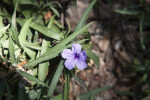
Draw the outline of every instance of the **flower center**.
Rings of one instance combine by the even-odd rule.
[[[74,55],[75,58],[79,58],[79,54],[75,53],[75,57]]]

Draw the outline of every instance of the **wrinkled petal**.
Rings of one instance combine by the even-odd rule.
[[[87,65],[85,61],[80,60],[79,59],[76,63],[77,68],[81,70],[82,70],[87,67]]]
[[[82,51],[80,54],[80,59],[84,61],[86,60],[87,56],[85,51]]]
[[[61,54],[63,58],[68,59],[72,59],[74,56],[73,52],[69,49],[67,49],[63,50],[63,52]]]
[[[67,69],[68,68],[70,70],[74,68],[77,60],[73,59],[69,59],[65,61],[65,65]]]
[[[80,53],[81,51],[81,45],[79,44],[73,44],[72,47],[72,52],[75,53]]]

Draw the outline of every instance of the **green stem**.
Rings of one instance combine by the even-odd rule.
[[[144,13],[143,13],[140,20],[140,30],[139,28],[140,32],[140,42],[143,50],[144,48],[145,50],[145,46],[143,40],[143,25],[144,17]]]

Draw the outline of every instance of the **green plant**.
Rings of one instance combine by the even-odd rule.
[[[1,29],[0,36],[0,71],[0,99],[6,98],[9,100],[13,99],[14,100],[41,100],[39,99],[63,100],[61,99],[68,100],[69,86],[70,78],[73,77],[86,87],[84,82],[80,78],[74,74],[74,70],[70,71],[64,67],[64,61],[59,54],[65,49],[70,47],[74,43],[81,43],[84,47],[85,41],[90,40],[85,38],[81,40],[76,39],[77,36],[86,33],[87,29],[92,23],[84,25],[88,17],[90,11],[97,0],[93,0],[89,6],[86,10],[78,24],[73,32],[71,32],[63,27],[56,18],[57,16],[58,20],[60,15],[58,10],[56,9],[57,7],[61,8],[61,5],[57,2],[48,2],[40,1],[40,2],[29,0],[0,0],[0,31]],[[65,76],[65,81],[64,90],[63,94],[53,95],[58,82],[60,84],[59,79],[62,74]],[[89,47],[86,51],[89,58],[93,59],[99,67],[99,60],[97,56],[90,51]],[[44,18],[44,14],[48,11],[50,15],[48,18]],[[6,23],[2,22],[6,20]],[[53,13],[51,16],[51,11]],[[10,8],[7,8],[9,6]],[[13,8],[15,9],[9,9]]]

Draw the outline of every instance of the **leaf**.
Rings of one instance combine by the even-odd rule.
[[[121,10],[118,9],[114,11],[121,14],[133,15],[137,15],[141,12],[137,11],[130,11],[126,9]]]
[[[61,38],[65,38],[64,37],[63,31],[62,33],[58,28],[59,27],[57,27],[53,24],[50,29],[51,29],[52,32],[57,33],[59,34]]]
[[[31,75],[26,72],[19,70],[17,70],[17,74],[18,73],[22,76],[26,78],[27,80],[41,84],[46,87],[49,87],[47,85],[40,80],[35,77]]]
[[[42,34],[46,36],[54,39],[58,40],[62,39],[60,38],[63,37],[63,33],[56,27],[54,27],[50,29],[42,25],[38,24],[34,22],[31,22],[30,27],[33,28],[33,29],[38,31]],[[18,18],[17,21],[19,24],[23,25],[23,24],[25,21],[21,19]]]
[[[18,84],[18,100],[25,100],[25,94],[26,92],[24,87],[20,87]],[[19,84],[21,84],[20,82]]]
[[[132,69],[133,67],[133,72],[144,71],[146,71],[147,70],[145,66],[143,65],[131,65]]]
[[[146,82],[148,77],[147,74],[145,74],[138,80],[137,80],[135,85],[138,86],[142,85],[145,81]]]
[[[31,59],[35,59],[36,53],[36,52],[31,49],[27,48],[28,47],[23,46],[24,51],[28,54]]]
[[[4,34],[2,33],[6,33],[6,30],[9,28],[10,24],[8,24],[8,25],[4,27],[0,27],[0,31],[1,29],[0,33],[0,37]]]
[[[59,40],[60,40],[63,34],[62,35],[62,31],[61,33],[60,30],[58,28],[54,27],[50,29],[45,27],[46,26],[43,26],[39,24],[33,23],[32,21],[32,25],[31,23],[30,27],[40,32],[46,36],[47,36],[54,39]]]
[[[98,55],[97,57],[93,52],[90,51],[92,50],[87,50],[89,49],[85,50],[88,57],[94,61],[98,68],[99,68],[100,64],[99,59]]]
[[[0,17],[0,28],[4,27],[3,23],[3,19],[1,15]]]
[[[9,36],[9,52],[11,63],[14,64],[16,63],[15,58],[14,51],[15,53],[14,48],[14,44],[12,39],[10,35]]]
[[[90,97],[104,91],[112,88],[113,87],[104,87],[102,88],[98,88],[90,91],[86,93],[82,94],[79,96],[80,100],[88,100],[89,98]]]
[[[60,17],[60,15],[58,11],[52,6],[50,6],[51,10],[59,17]]]
[[[35,43],[25,42],[23,45],[26,47],[37,50],[41,50],[41,46],[40,46]]]
[[[23,45],[24,42],[27,42],[26,37],[27,39],[27,33],[29,29],[30,24],[32,20],[32,18],[31,18],[27,20],[24,24],[20,32],[19,37],[20,44]]]
[[[16,8],[17,10],[19,0],[17,0],[13,14],[11,22],[12,26],[11,24],[11,28],[12,34],[11,32],[13,39],[17,44],[18,45],[20,46],[20,42],[19,42],[17,30],[16,25]]]
[[[131,96],[135,96],[135,93],[130,91],[123,91],[115,90],[115,94],[116,93],[120,95],[124,95]]]
[[[43,81],[45,80],[47,73],[48,75],[48,70],[49,62],[48,61],[40,64],[39,65],[38,74],[38,78]],[[48,47],[50,43],[48,40],[44,39],[43,38],[42,46],[41,55],[45,53],[48,49]],[[50,21],[47,27],[51,29],[52,26],[54,21],[55,16],[53,16]]]
[[[33,10],[33,6],[22,6],[21,9],[21,13],[23,14],[26,19],[28,19],[32,17]]]
[[[51,96],[52,96],[57,84],[60,77],[64,68],[64,62],[65,61],[61,60],[55,73],[51,82],[48,92],[46,100],[50,100]]]
[[[7,100],[11,100],[11,91],[9,86],[7,82],[5,81],[6,88],[8,93],[8,95],[7,98],[8,96]]]
[[[24,42],[25,43],[28,41],[26,40],[28,29],[29,31],[29,26],[32,20],[32,18],[31,18],[27,20],[24,24],[20,32],[19,37],[19,41],[24,50],[29,56],[32,60],[33,58],[34,60],[35,56],[36,53],[32,50],[24,46]]]
[[[5,10],[7,9],[3,7],[3,11],[4,12],[0,11],[0,15],[3,16],[4,16],[9,20],[7,21],[11,22],[11,17],[7,10]]]
[[[20,4],[29,5],[33,5],[40,9],[40,5],[38,4],[39,3],[34,0],[20,0]]]
[[[40,95],[41,89],[37,88],[39,89],[36,88],[34,89],[29,91],[28,95],[27,99],[28,98],[27,100],[36,100],[39,95]]]
[[[144,13],[141,15],[139,28],[140,34],[140,41],[142,49],[145,49],[146,48],[143,42],[144,42],[143,39],[143,28],[144,16],[145,16]]]
[[[65,80],[64,93],[63,98],[64,96],[64,100],[68,100],[69,94],[70,82],[70,77],[69,70],[67,68],[65,71]]]
[[[40,43],[38,41],[39,35],[37,31],[36,30],[33,38],[33,43],[38,43],[36,44]]]
[[[63,26],[56,20],[53,22],[60,28],[64,29],[64,26]]]
[[[75,29],[73,30],[76,31],[80,29],[84,26],[87,19],[92,8],[93,7],[97,0],[92,0],[92,1],[88,7],[84,12],[82,17],[78,23]]]
[[[32,42],[33,35],[30,29],[29,30],[27,36],[27,41]],[[33,43],[36,43],[34,41],[33,39]],[[35,34],[34,33],[34,35],[35,35]]]
[[[67,44],[71,41],[77,36],[81,33],[85,31],[85,29],[86,29],[93,23],[90,23],[88,24],[79,30],[75,32],[72,33],[74,34],[72,34],[68,37],[60,42],[55,46],[49,50],[41,56],[38,58],[30,62],[27,63],[27,65],[26,63],[24,67],[27,68],[34,66],[37,64],[47,60],[49,60],[53,58],[58,56],[59,53],[63,51],[63,50],[67,48],[66,45]]]
[[[71,74],[73,78],[74,78],[81,84],[87,88],[87,86],[83,80],[79,77],[76,75],[71,71]]]
[[[54,5],[52,4],[56,4],[61,8],[62,8],[61,4],[59,2],[55,2],[49,1],[51,2],[47,2],[43,7],[44,8],[49,7]]]

